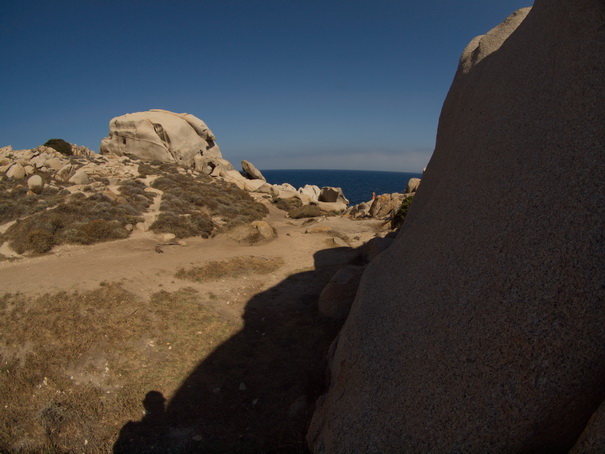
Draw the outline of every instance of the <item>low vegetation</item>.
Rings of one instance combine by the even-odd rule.
[[[175,275],[175,277],[196,282],[203,282],[215,280],[228,277],[229,278],[239,277],[243,275],[256,274],[269,274],[280,268],[284,263],[282,258],[278,257],[269,258],[250,256],[240,256],[221,261],[211,261],[201,266],[197,266],[189,268],[180,268]]]
[[[37,213],[15,223],[0,238],[4,241],[8,241],[12,249],[21,254],[26,252],[43,253],[48,252],[53,246],[67,243],[84,244],[91,244],[99,242],[126,238],[129,234],[127,224],[133,225],[142,220],[139,216],[139,212],[129,204],[121,204],[99,193],[94,194],[87,198],[83,193],[76,193],[60,203],[54,208]]]
[[[125,200],[129,204],[135,209],[138,214],[141,214],[149,209],[150,206],[153,202],[155,194],[145,190],[146,188],[145,184],[137,180],[125,180],[119,187],[120,194]]]
[[[222,319],[205,303],[205,299],[193,290],[185,289],[173,293],[158,292],[148,301],[142,301],[115,284],[106,284],[94,291],[48,294],[34,299],[13,293],[0,297],[0,316],[4,322],[0,334],[0,400],[3,406],[0,418],[0,452],[15,453],[112,452],[112,447],[126,421],[141,419],[142,400],[152,389],[170,396],[200,360],[240,329],[241,325]]]
[[[303,205],[301,200],[297,197],[287,198],[289,199],[279,198],[275,197],[272,202],[277,208],[288,212]]]
[[[15,220],[21,217],[31,215],[43,211],[60,203],[65,198],[65,192],[61,192],[59,189],[46,186],[40,194],[34,194],[30,192],[25,184],[8,179],[0,179],[0,224]]]
[[[405,198],[391,221],[391,228],[396,229],[400,227],[403,223],[409,211],[411,204],[413,200],[413,196]]]
[[[211,219],[207,214],[200,212],[195,213],[191,215],[178,215],[172,212],[161,213],[155,222],[151,226],[151,230],[157,233],[172,233],[178,238],[184,238],[194,236],[200,236],[207,239],[212,233],[214,229],[214,225]]]
[[[227,230],[238,225],[245,224],[261,219],[269,212],[263,204],[254,201],[248,193],[231,184],[202,175],[195,177],[181,174],[175,172],[160,177],[152,183],[152,187],[164,192],[160,208],[162,213],[157,221],[149,227],[153,232],[162,233],[173,233],[180,237],[200,235],[206,237],[214,233]],[[170,230],[177,227],[179,233]]]

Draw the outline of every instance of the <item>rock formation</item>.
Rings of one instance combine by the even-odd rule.
[[[109,122],[110,131],[108,136],[101,142],[100,154],[112,153],[120,156],[124,155],[150,161],[156,160],[164,162],[172,162],[189,167],[193,165],[199,166],[201,171],[222,157],[219,147],[215,143],[216,138],[203,121],[190,114],[180,114],[158,109],[153,109],[149,111],[127,114],[114,118]],[[195,162],[195,156],[202,156],[205,160]]]
[[[319,202],[334,203],[343,203],[347,206],[349,202],[344,195],[341,188],[327,187],[323,187],[320,192],[319,197]]]
[[[253,164],[246,160],[242,160],[241,163],[243,171],[245,172],[250,179],[256,179],[261,180],[266,182],[265,178],[262,174]]]
[[[520,10],[490,32],[473,40],[464,52],[441,114],[436,148],[408,216],[393,245],[369,265],[333,352],[330,391],[318,401],[307,439],[314,452],[567,452],[573,447],[594,412],[595,418],[582,437],[582,446],[592,446],[600,440],[591,438],[591,426],[603,427],[598,411],[605,394],[605,168],[603,158],[605,103],[605,4],[600,0],[537,0],[532,10]]]
[[[419,178],[411,178],[408,182],[406,186],[405,192],[406,194],[415,193],[418,189],[422,180]]]

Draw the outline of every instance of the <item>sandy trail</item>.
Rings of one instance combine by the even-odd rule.
[[[38,294],[65,290],[89,290],[108,282],[120,282],[125,289],[145,298],[160,290],[175,291],[184,287],[192,287],[205,295],[213,293],[221,303],[221,313],[239,314],[245,303],[253,295],[276,285],[290,275],[315,268],[315,253],[335,246],[330,233],[304,233],[312,228],[329,227],[348,236],[353,247],[373,237],[379,223],[375,221],[355,221],[339,217],[323,218],[310,225],[303,220],[286,219],[283,212],[273,208],[266,219],[277,229],[278,237],[274,240],[256,245],[243,245],[229,239],[227,235],[220,235],[212,239],[190,238],[185,240],[186,245],[162,246],[163,253],[156,253],[155,246],[162,241],[162,236],[147,232],[136,232],[128,239],[86,246],[76,245],[62,245],[43,257],[28,257],[15,261],[0,261],[0,292]],[[280,269],[269,275],[231,279],[227,278],[209,283],[196,283],[175,278],[176,271],[181,267],[198,266],[208,262],[224,260],[237,256],[281,257],[285,263]],[[351,251],[343,248],[342,263],[351,259]]]

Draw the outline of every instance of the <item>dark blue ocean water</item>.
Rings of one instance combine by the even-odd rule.
[[[291,183],[296,189],[306,184],[315,185],[320,187],[327,186],[340,187],[352,205],[371,200],[372,192],[379,194],[399,192],[403,193],[410,178],[421,178],[421,173],[373,171],[329,170],[260,170],[268,182],[274,184]]]

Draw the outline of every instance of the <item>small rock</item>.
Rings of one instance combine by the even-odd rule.
[[[244,382],[241,382],[239,386],[239,390],[242,391],[248,390],[247,389],[247,387]]]
[[[172,233],[165,233],[162,238],[164,242],[169,242],[175,239],[176,237],[176,235]]]
[[[349,247],[349,244],[345,241],[342,239],[338,237],[333,237],[332,240],[335,245],[339,247]]]

